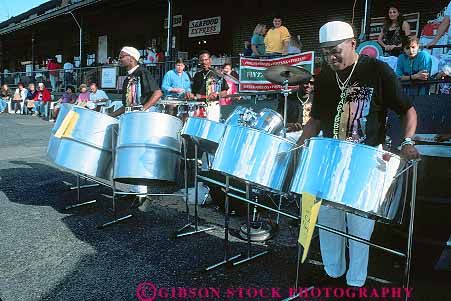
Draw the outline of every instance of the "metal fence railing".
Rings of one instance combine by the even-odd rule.
[[[93,67],[74,68],[73,70],[65,70],[61,69],[53,71],[49,71],[45,69],[26,72],[0,73],[0,80],[2,84],[7,84],[12,89],[17,87],[18,83],[23,83],[26,87],[30,83],[44,83],[46,87],[53,92],[63,92],[68,85],[73,86],[78,90],[79,85],[84,84],[97,83],[99,87],[105,90],[113,92],[119,92],[121,88],[122,78],[126,76],[126,69],[116,64]],[[175,61],[159,62],[149,65],[144,66],[153,74],[157,81],[161,84],[165,73],[175,67]],[[106,88],[102,87],[102,68],[112,68],[116,69],[115,75],[116,77],[116,87],[110,87]],[[227,62],[232,64],[237,71],[239,68],[239,57],[228,57],[224,58],[213,58],[212,63],[212,67],[219,69]],[[185,69],[192,77],[199,69],[197,59],[185,61]]]

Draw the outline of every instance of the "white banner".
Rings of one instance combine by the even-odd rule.
[[[197,37],[201,36],[219,34],[221,30],[221,16],[216,16],[218,17],[214,17],[200,20],[194,20],[189,22],[189,32],[188,36],[191,37]]]

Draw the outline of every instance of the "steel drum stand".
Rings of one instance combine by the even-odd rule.
[[[76,186],[70,188],[70,190],[75,190],[76,188],[77,194],[77,203],[73,205],[66,206],[64,210],[70,210],[76,208],[82,207],[88,205],[93,204],[97,202],[96,200],[92,200],[84,202],[81,202],[80,197],[80,190],[85,188],[92,187],[96,187],[102,185],[106,185],[97,180],[82,174],[78,173],[77,172],[77,177]],[[84,185],[80,185],[80,178],[94,182],[94,184]]]
[[[188,140],[185,138],[183,138],[184,154],[184,170],[185,192],[185,200],[187,219],[187,224],[178,230],[176,232],[176,238],[192,235],[205,232],[214,229],[215,227],[199,227],[198,204],[198,145],[194,142],[195,151],[194,164],[194,168],[195,176],[194,174],[195,190],[195,194],[194,217],[194,224],[190,219],[189,201],[188,184],[188,172],[187,165],[188,161],[187,156],[187,152]],[[188,232],[184,232],[187,228],[192,228],[193,230]]]
[[[237,266],[241,264],[246,263],[252,260],[260,257],[269,253],[269,251],[267,250],[261,252],[251,256],[252,248],[251,240],[250,235],[250,205],[251,204],[247,203],[246,210],[246,226],[247,234],[246,232],[247,238],[247,254],[246,258],[243,259],[233,263],[233,266]],[[246,185],[246,199],[250,199],[250,186],[247,182]]]
[[[318,228],[355,241],[365,244],[369,246],[397,256],[405,258],[405,267],[402,282],[403,288],[410,288],[410,280],[411,264],[413,244],[414,219],[415,215],[416,191],[418,160],[411,161],[411,165],[406,168],[394,177],[398,177],[402,174],[412,168],[411,186],[410,215],[407,245],[407,249],[405,254],[401,252],[384,247],[373,243],[369,241],[329,227],[318,224],[314,225]],[[298,253],[297,264],[296,287],[298,286],[299,275],[300,253]],[[300,298],[300,294],[298,293],[283,300],[292,300]],[[300,251],[300,247],[298,244],[298,252]],[[311,286],[308,290],[312,289]],[[407,295],[405,299],[407,301]]]
[[[241,256],[241,254],[238,254],[230,257],[229,254],[229,197],[228,193],[230,188],[229,181],[229,176],[226,176],[225,193],[224,226],[224,257],[223,261],[217,263],[206,268],[206,271],[210,271],[219,267],[230,263]]]

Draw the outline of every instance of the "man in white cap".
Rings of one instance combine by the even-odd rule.
[[[149,71],[143,67],[139,66],[138,62],[140,57],[139,51],[133,47],[126,46],[122,48],[119,56],[120,64],[127,69],[127,76],[123,83],[122,94],[122,99],[123,107],[122,107],[111,114],[115,117],[125,112],[125,107],[133,109],[142,106],[142,110],[146,111],[157,103],[162,94],[162,92],[155,79]]]
[[[325,63],[315,82],[314,101],[312,105],[311,118],[305,126],[298,143],[303,144],[304,140],[317,135],[322,129],[324,137],[366,144],[375,147],[381,147],[385,139],[385,125],[386,115],[389,108],[398,113],[404,121],[403,140],[401,154],[408,159],[415,159],[419,156],[412,141],[416,128],[416,112],[409,100],[402,92],[400,85],[395,74],[387,64],[367,56],[359,56],[356,52],[356,41],[352,27],[348,23],[337,21],[327,23],[320,28],[319,39]],[[326,231],[320,230],[320,244],[322,257],[327,275],[333,278],[339,278],[345,274],[347,285],[359,287],[363,286],[366,280],[369,250],[368,246],[349,239],[349,267],[346,273],[346,239]],[[318,219],[319,224],[325,225],[364,239],[370,240],[375,221],[330,207],[322,206]]]
[[[142,108],[144,112],[157,103],[162,95],[162,92],[153,76],[148,70],[143,67],[139,66],[138,62],[140,57],[139,51],[133,47],[126,46],[122,48],[119,56],[120,64],[127,69],[127,76],[123,83],[122,94],[122,99],[123,107],[113,112],[111,115],[115,117],[124,113],[127,107],[131,110],[135,108]],[[137,196],[138,197],[137,204],[141,204],[145,200],[148,189],[147,186],[139,185],[130,185],[129,187],[125,186],[125,189],[135,193],[143,193]],[[134,200],[134,195],[130,197]]]

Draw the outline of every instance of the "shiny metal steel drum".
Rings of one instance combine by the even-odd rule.
[[[283,118],[279,113],[273,110],[266,108],[265,108],[259,112],[257,116],[257,118],[254,124],[253,123],[253,127],[266,132],[270,134],[278,134],[282,129],[284,125]]]
[[[182,130],[182,136],[190,138],[198,145],[200,149],[207,152],[211,154],[215,153],[218,147],[219,142],[223,135],[226,127],[226,124],[202,118],[195,117],[191,117],[187,119]]]
[[[286,139],[251,128],[232,125],[227,126],[216,153],[212,165],[212,169],[257,185],[269,190],[279,192],[287,192],[288,188],[286,177],[289,172],[290,166],[293,162],[292,158],[296,155],[296,151],[289,151],[297,146],[295,143],[291,142]]]
[[[70,110],[72,110],[73,105],[71,104],[65,103],[60,106],[60,111],[52,129],[47,150],[47,157],[54,162],[56,158],[61,139],[55,137],[55,134],[61,125],[64,119]]]
[[[75,106],[71,109],[78,114],[78,119],[73,128],[70,135],[66,136],[62,136],[58,151],[55,159],[55,163],[61,166],[89,176],[110,180],[112,167],[112,154],[113,136],[115,133],[114,127],[118,124],[118,120],[105,114],[104,114],[81,107]]]
[[[182,121],[176,117],[166,114],[154,112],[142,112],[137,111],[123,114],[120,119],[119,131],[117,141],[114,168],[114,179],[120,182],[128,184],[147,185],[162,185],[171,184],[176,181],[178,176],[181,156],[181,139],[180,134],[182,127]]]
[[[396,217],[401,198],[395,198],[387,197],[394,194],[398,182],[395,176],[404,165],[400,157],[389,152],[365,145],[335,139],[314,137],[308,140],[299,159],[296,171],[290,187],[291,192],[299,194],[306,192],[323,199],[325,204],[367,217],[389,221]]]
[[[245,107],[241,106],[237,106],[227,119],[226,118],[225,124],[230,125],[228,124],[235,125],[250,126],[252,127],[255,123],[257,119],[257,114],[252,109]]]

